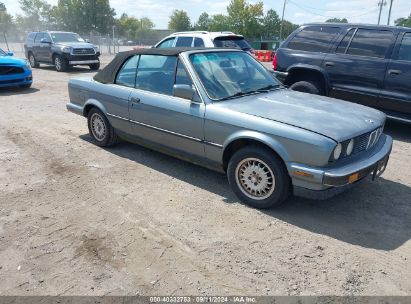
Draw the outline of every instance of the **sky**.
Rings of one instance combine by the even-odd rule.
[[[321,22],[333,17],[346,17],[350,22],[369,23],[377,23],[378,20],[379,8],[377,4],[380,0],[286,0],[285,19],[297,24],[313,22]],[[155,24],[155,28],[162,29],[167,28],[169,16],[174,9],[181,9],[187,11],[192,21],[196,21],[202,12],[206,12],[211,15],[221,13],[225,14],[229,0],[110,0],[110,4],[116,10],[118,17],[123,13],[139,18],[144,17],[149,17]],[[393,0],[391,23],[393,25],[394,20],[403,17],[408,17],[411,13],[411,0]],[[274,9],[281,16],[284,0],[264,0],[264,10]],[[8,12],[12,14],[21,13],[17,0],[0,0],[6,5]],[[383,8],[381,19],[381,24],[387,24],[387,19],[390,0],[384,0],[388,3]],[[56,4],[58,0],[46,0],[51,4]],[[248,3],[256,3],[256,0],[249,0]]]

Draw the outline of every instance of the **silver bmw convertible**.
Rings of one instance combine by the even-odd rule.
[[[284,87],[257,61],[249,54],[240,50],[218,49],[175,49],[143,49],[118,54],[111,63],[92,78],[70,79],[69,84],[69,97],[68,110],[87,118],[90,135],[98,146],[107,147],[122,139],[143,145],[227,174],[228,180],[234,192],[240,200],[256,208],[267,208],[281,204],[292,194],[314,199],[326,199],[345,190],[369,177],[376,178],[385,170],[392,147],[392,138],[382,133],[386,117],[382,112],[363,106],[334,99],[292,91]]]

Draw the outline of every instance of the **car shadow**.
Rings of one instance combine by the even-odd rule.
[[[10,87],[9,87],[5,88],[0,88],[0,96],[9,96],[27,94],[31,94],[40,91],[39,89],[31,87],[31,88]]]
[[[398,121],[387,120],[385,127],[384,132],[385,133],[393,137],[393,139],[401,141],[408,143],[411,143],[411,125],[409,124],[397,122]]]
[[[380,178],[374,182],[368,181],[353,188],[347,192],[326,201],[317,201],[294,197],[290,197],[286,203],[279,207],[271,209],[259,211],[268,216],[288,223],[314,233],[327,236],[353,245],[382,250],[394,250],[409,240],[411,236],[411,206],[410,202],[411,192],[411,187],[392,181]],[[115,155],[143,165],[162,173],[221,196],[226,203],[233,203],[238,202],[230,187],[224,174],[221,174],[131,143],[122,142],[117,145],[105,150]],[[80,138],[91,143],[91,137],[83,134]]]
[[[99,71],[97,70],[93,70],[95,71],[90,70],[90,68],[86,66],[73,66],[75,67],[71,67],[66,71],[62,73],[66,73],[71,74],[92,73],[96,73]],[[42,65],[38,68],[35,69],[42,70],[47,70],[52,71],[58,73],[53,65]]]

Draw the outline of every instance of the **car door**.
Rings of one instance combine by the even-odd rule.
[[[43,39],[47,42],[41,43],[41,45],[43,60],[48,62],[52,62],[52,41],[50,36],[48,33],[44,33]]]
[[[42,54],[42,50],[41,40],[44,36],[44,33],[37,33],[35,38],[33,47],[34,55],[37,61],[44,61],[43,58],[44,58],[44,54]]]
[[[378,103],[378,107],[386,111],[400,112],[406,114],[411,114],[411,31],[399,35],[397,41],[398,41],[396,49],[394,50],[392,59],[389,63],[385,76],[384,86]]]
[[[329,95],[338,98],[370,106],[376,107],[378,97],[382,89],[385,73],[394,41],[394,32],[387,30],[379,30],[363,28],[351,28],[336,48],[334,52],[329,53],[325,58],[322,65],[328,76],[330,85]]]
[[[191,80],[187,73],[183,64],[176,56],[141,55],[137,70],[136,85],[130,96],[129,107],[129,113],[134,135],[149,141],[177,151],[197,157],[204,157],[204,147],[203,142],[204,136],[203,131],[205,108],[205,104],[201,102],[197,102],[173,96],[173,84],[192,84]]]

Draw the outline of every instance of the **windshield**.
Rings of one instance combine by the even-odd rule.
[[[51,37],[54,43],[67,42],[84,42],[84,38],[83,40],[78,34],[72,33],[50,33]]]
[[[1,48],[0,51],[0,56],[6,56],[7,55]]]
[[[218,37],[214,39],[214,43],[215,47],[232,48],[240,48],[244,50],[248,50],[252,48],[249,44],[243,37],[235,36],[226,36],[224,37]]]
[[[279,82],[259,63],[247,53],[243,52],[206,52],[191,55],[190,58],[194,68],[210,98],[214,100],[223,100],[245,95],[261,93],[281,87]]]

